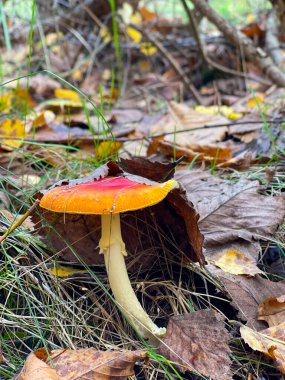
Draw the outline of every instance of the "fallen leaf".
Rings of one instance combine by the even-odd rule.
[[[0,126],[0,136],[5,138],[0,141],[1,144],[0,144],[2,148],[6,150],[11,151],[18,148],[22,145],[22,140],[20,139],[24,139],[26,135],[26,131],[24,123],[19,119],[8,119],[4,121],[3,121]],[[17,139],[9,139],[9,137],[13,137]]]
[[[64,99],[72,101],[79,102],[81,105],[81,100],[79,94],[75,91],[67,89],[56,88],[54,91],[55,97],[59,99]]]
[[[164,126],[163,132],[175,131],[180,131],[186,129],[192,129],[202,127],[205,125],[218,124],[222,126],[217,128],[215,127],[206,129],[196,130],[178,134],[175,136],[170,136],[166,137],[166,141],[173,141],[182,146],[189,146],[191,149],[191,144],[199,142],[199,146],[214,144],[224,139],[228,129],[227,127],[222,127],[223,123],[227,124],[228,120],[224,116],[218,115],[208,115],[202,114],[192,109],[186,105],[177,103],[172,101],[169,104],[171,118],[169,124]],[[156,129],[155,125],[151,130],[151,132]]]
[[[275,361],[276,366],[279,371],[283,374],[285,374],[285,321],[279,325],[258,332],[253,330],[246,326],[242,326],[240,329],[240,332],[243,339],[253,350],[261,352],[268,356]]]
[[[198,162],[203,161],[207,163],[212,163],[217,164],[229,161],[232,156],[232,151],[230,147],[221,145],[218,147],[193,144],[191,145],[193,149],[188,148],[166,141],[161,138],[154,138],[148,148],[147,154],[150,155],[159,152],[163,154],[168,157],[176,157],[176,159],[185,156],[184,160],[188,162],[194,160]]]
[[[195,111],[205,115],[222,115],[230,119],[237,119],[243,116],[242,115],[241,113],[236,113],[231,107],[222,105],[223,106],[203,106],[199,105],[195,107]]]
[[[56,117],[56,116],[52,111],[46,110],[47,111],[40,112],[34,119],[32,123],[32,129],[43,126],[52,124],[55,121]]]
[[[110,32],[109,31],[108,27],[105,25],[103,25],[100,29],[100,35],[102,39],[103,39],[106,44],[107,44],[112,41],[112,36]]]
[[[50,78],[48,75],[38,74],[29,79],[29,89],[29,93],[34,97],[43,99],[52,98],[54,95],[55,88],[56,89],[60,88],[60,83],[54,79]]]
[[[248,109],[252,109],[257,108],[261,106],[264,100],[264,95],[262,94],[255,94],[255,95],[249,98],[246,104],[246,108]]]
[[[142,17],[143,21],[149,22],[153,21],[157,18],[157,14],[149,10],[148,8],[144,7],[140,7],[139,10],[138,10]]]
[[[227,273],[212,265],[207,265],[206,267],[210,273],[216,277],[222,285],[234,308],[238,310],[238,316],[241,320],[246,322],[247,326],[259,330],[265,329],[266,325],[263,321],[258,320],[258,305],[267,298],[275,296],[280,296],[284,294],[284,282],[274,282],[257,275],[254,277],[238,276]]]
[[[255,113],[251,113],[246,115],[239,120],[242,124],[239,124],[233,125],[229,127],[229,135],[230,135],[237,139],[247,144],[248,144],[258,137],[260,131],[263,126],[263,122],[260,115]]]
[[[225,253],[215,260],[212,260],[213,263],[224,271],[233,274],[237,275],[241,275],[245,274],[246,275],[253,276],[258,273],[262,273],[262,271],[257,267],[254,259],[247,258],[244,254],[234,249],[229,249]]]
[[[205,376],[209,376],[214,380],[222,380],[231,379],[230,366],[231,361],[229,357],[230,349],[228,345],[230,336],[224,326],[223,318],[213,310],[209,309],[197,311],[193,313],[170,317],[165,338],[159,347],[159,352],[168,359],[174,362],[181,372],[185,373],[187,370],[192,371],[197,371]]]
[[[113,158],[117,157],[119,149],[121,148],[122,144],[121,142],[115,141],[103,141],[97,146],[95,146],[95,154],[96,158]]]
[[[145,55],[147,56],[151,56],[157,53],[158,50],[157,49],[154,45],[148,42],[145,42],[140,44],[140,52]]]
[[[134,109],[114,109],[116,108],[112,109],[108,115],[107,120],[110,123],[125,124],[123,125],[130,123],[136,123],[140,122],[143,118],[143,114],[140,110]]]
[[[43,353],[42,354],[43,349],[40,349],[29,355],[20,374],[14,377],[13,380],[44,380],[42,379],[49,380],[61,380],[55,369],[51,367],[42,359]]]
[[[140,12],[134,12],[130,17],[129,22],[130,24],[137,25],[141,25],[142,23],[142,14],[141,16]]]
[[[203,153],[203,157],[208,156],[209,158],[218,162],[227,160],[232,157],[232,150],[224,143],[222,143],[225,138],[228,128],[223,125],[228,123],[228,119],[221,115],[204,114],[196,111],[185,104],[179,104],[173,101],[169,103],[169,113],[150,128],[150,134],[171,133],[163,137],[161,143],[164,148],[166,144],[170,149],[170,157],[181,151],[181,155],[185,154],[185,150],[189,150],[189,154],[192,158],[199,153]],[[217,124],[220,126],[211,128],[211,124]],[[221,158],[226,151],[226,158]],[[206,124],[208,128],[203,128]]]
[[[258,311],[258,319],[266,321],[268,323],[269,327],[272,327],[280,324],[284,322],[285,318],[285,295],[283,295],[279,297],[269,297],[259,304]]]
[[[235,184],[212,175],[207,172],[196,170],[182,170],[175,173],[175,178],[186,190],[188,199],[194,204],[195,208],[200,216],[199,222],[199,226],[205,238],[205,248],[207,249],[213,246],[225,244],[238,239],[242,239],[250,242],[254,239],[260,240],[269,238],[275,231],[279,224],[283,221],[285,214],[285,207],[284,196],[280,196],[272,197],[259,194],[259,183],[242,178]]]
[[[27,110],[35,105],[35,103],[31,97],[27,89],[26,89],[20,87],[16,88],[12,88],[6,93],[1,95],[0,100],[0,111],[5,114],[16,110],[17,111],[27,111]]]
[[[140,43],[142,38],[142,34],[137,30],[131,27],[127,27],[127,33],[132,40],[136,43],[138,44]]]
[[[146,352],[142,351],[106,352],[101,352],[94,349],[85,349],[73,350],[69,349],[63,350],[54,350],[48,353],[43,348],[36,351],[29,355],[20,374],[13,380],[96,380],[106,380],[117,379],[126,380],[128,376],[134,376],[133,367],[137,361],[146,361],[148,357]],[[50,359],[53,363],[50,364]]]
[[[156,161],[153,162],[148,159],[144,157],[135,157],[132,159],[126,159],[122,158],[120,161],[120,166],[127,172],[135,175],[139,175],[139,173],[143,174],[147,178],[154,180],[152,181],[162,182],[168,180],[172,178],[174,174],[176,165],[175,162],[166,162],[164,163]]]

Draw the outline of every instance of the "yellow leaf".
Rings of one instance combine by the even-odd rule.
[[[150,56],[155,54],[156,52],[157,54],[157,48],[153,45],[151,43],[145,42],[146,43],[141,43],[140,48],[140,52],[147,56]]]
[[[127,33],[129,36],[135,43],[139,44],[142,38],[142,34],[138,31],[135,29],[131,27],[127,27]]]
[[[242,114],[238,113],[235,113],[233,109],[231,107],[225,106],[207,106],[209,107],[199,105],[195,107],[195,111],[206,115],[218,115],[220,114],[230,119],[236,119],[242,117]]]
[[[95,150],[96,157],[99,158],[113,157],[116,155],[122,144],[121,142],[115,141],[104,141],[99,144],[99,145]]]
[[[27,106],[30,107],[34,106],[35,104],[28,92],[27,89],[19,88],[15,88],[17,89],[9,89],[8,93],[2,95],[0,99],[0,112],[3,113],[8,113],[10,112],[12,108],[17,110],[18,111],[24,110],[26,111],[27,110]]]
[[[67,89],[63,89],[57,88],[59,89],[55,89],[54,93],[56,98],[60,99],[64,99],[73,101],[78,102],[81,104],[81,100],[79,94],[76,92],[72,90]]]
[[[54,276],[64,278],[68,277],[74,274],[86,273],[88,272],[84,269],[80,269],[69,266],[68,266],[55,265],[50,268],[48,268],[49,273]]]
[[[257,106],[262,104],[264,99],[264,96],[261,94],[257,94],[254,96],[249,98],[246,104],[246,108],[252,109],[257,108]]]
[[[135,12],[135,13],[131,15],[130,20],[129,24],[130,23],[136,25],[141,25],[142,23],[142,17],[140,13],[139,12]]]
[[[47,45],[51,45],[57,42],[63,35],[62,31],[57,33],[48,33],[45,37],[45,41]]]
[[[241,113],[233,112],[231,114],[230,112],[227,116],[229,119],[234,120],[241,118],[243,115]]]
[[[246,326],[242,326],[240,329],[241,336],[243,339],[253,350],[261,352],[273,359],[279,371],[283,374],[285,374],[285,322],[280,324],[258,332],[253,330]]]
[[[103,26],[100,30],[100,35],[102,39],[103,39],[106,44],[108,44],[112,39],[112,37],[107,26]]]
[[[263,273],[256,265],[255,261],[247,257],[242,253],[234,249],[226,251],[222,256],[212,262],[219,267],[225,272],[237,275],[248,275],[253,276],[258,273]]]
[[[11,105],[11,95],[9,94],[3,94],[0,99],[0,109],[1,113],[9,113],[9,112]]]
[[[0,128],[0,136],[2,137],[6,137],[6,139],[1,140],[1,146],[3,149],[11,151],[12,150],[20,147],[22,143],[21,139],[24,139],[26,135],[25,126],[20,119],[8,119],[1,123]],[[14,137],[18,139],[12,140],[14,139],[9,139],[9,137]]]
[[[32,128],[42,127],[42,126],[51,124],[51,123],[55,121],[56,115],[51,111],[47,110],[38,114],[34,119],[32,123]]]
[[[248,24],[252,23],[256,20],[256,16],[253,14],[248,14],[246,18],[246,24]]]
[[[73,79],[73,80],[78,81],[82,80],[82,73],[79,69],[75,69],[77,70],[73,71],[72,75],[71,75]]]

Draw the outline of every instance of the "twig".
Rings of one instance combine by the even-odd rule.
[[[147,140],[161,137],[173,134],[177,134],[181,133],[188,132],[205,129],[214,128],[229,127],[238,125],[255,124],[263,124],[262,120],[258,121],[244,121],[231,123],[211,124],[210,125],[206,124],[200,127],[184,129],[182,130],[175,130],[168,132],[163,132],[159,134],[148,135],[141,137],[133,138],[119,137],[103,136],[99,136],[95,138],[92,136],[88,136],[84,135],[78,136],[72,140],[70,138],[65,142],[70,143],[76,141],[87,141],[94,142],[102,141],[125,142],[129,142]],[[48,138],[47,140],[30,138],[30,139],[27,138],[25,139],[9,136],[9,140],[13,140],[20,141],[24,143],[29,143],[33,142],[40,143],[47,143],[49,142]],[[267,123],[278,124],[285,123],[285,119],[275,120],[267,120]],[[7,140],[7,137],[0,136],[0,140]],[[51,145],[52,144],[56,145],[54,141],[51,141]],[[60,139],[61,143],[63,143],[64,139]]]
[[[191,32],[193,32],[195,38],[203,60],[206,63],[210,66],[222,72],[232,75],[241,77],[247,79],[252,80],[265,85],[270,85],[270,82],[262,78],[258,77],[254,75],[250,75],[246,73],[231,69],[219,64],[219,63],[215,62],[207,55],[205,45],[203,40],[200,36],[195,18],[189,7],[186,2],[186,0],[181,0],[183,6],[191,24]]]
[[[38,205],[40,201],[38,200],[36,200],[29,210],[23,215],[22,216],[22,217],[12,224],[12,225],[0,238],[0,243],[2,243],[8,236],[8,235],[21,225],[34,210]]]
[[[236,47],[241,49],[244,53],[245,57],[249,60],[255,63],[272,82],[281,87],[285,87],[285,74],[275,65],[270,57],[266,53],[266,52],[259,47],[254,46],[253,42],[245,35],[239,31],[233,26],[231,25],[222,17],[208,4],[206,0],[192,0],[192,2],[198,10],[214,24]]]
[[[277,19],[274,7],[269,14],[267,18],[266,29],[265,43],[268,51],[272,59],[277,66],[279,66],[282,61],[282,56],[279,49],[278,30],[277,25]]]

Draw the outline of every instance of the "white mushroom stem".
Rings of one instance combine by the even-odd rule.
[[[162,338],[166,332],[166,328],[159,328],[149,317],[142,307],[135,294],[130,282],[126,268],[124,256],[127,255],[121,234],[120,215],[118,214],[107,214],[102,216],[102,236],[99,243],[100,253],[104,253],[105,263],[107,270],[110,285],[115,299],[122,311],[127,316],[138,331],[144,338],[154,338],[152,337]]]

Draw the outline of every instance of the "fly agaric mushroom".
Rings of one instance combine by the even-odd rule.
[[[120,212],[132,211],[145,208],[156,204],[163,200],[171,190],[178,187],[178,183],[174,179],[161,183],[151,181],[141,177],[125,173],[112,161],[98,169],[92,175],[79,180],[63,181],[55,185],[49,190],[45,192],[40,202],[41,207],[55,212],[75,214],[90,214],[101,215],[102,227],[101,225],[102,234],[99,244],[100,253],[104,255],[110,286],[117,303],[139,332],[145,338],[164,337],[166,328],[160,328],[152,321],[139,302],[131,286],[127,272],[124,258],[127,254],[121,233]]]

